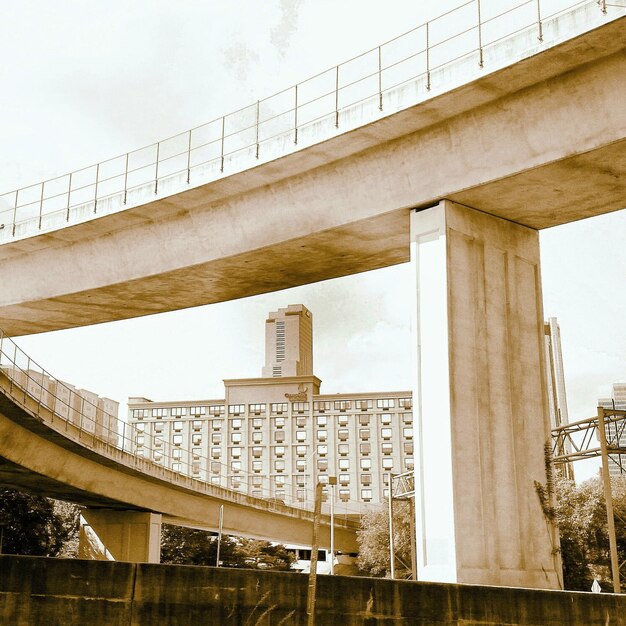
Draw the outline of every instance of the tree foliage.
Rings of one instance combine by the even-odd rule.
[[[388,506],[383,509],[371,511],[363,516],[360,529],[357,534],[357,540],[359,544],[359,553],[357,564],[360,569],[369,574],[375,576],[390,575],[389,526]],[[396,577],[408,577],[411,569],[411,507],[409,501],[394,501],[393,508],[394,544]]]
[[[163,524],[161,550],[161,563],[216,566],[217,554],[217,537],[211,533],[206,531]],[[236,538],[224,535],[220,547],[220,564],[225,567],[256,569],[289,570],[295,558],[293,554],[289,552],[281,545],[274,545],[269,542],[242,538]]]
[[[39,556],[59,556],[69,542],[78,536],[78,507],[64,503],[6,488],[0,488],[0,520],[3,538],[2,552],[6,554],[15,554]]]
[[[606,512],[602,482],[598,477],[577,485],[572,481],[563,478],[556,481],[556,517],[559,529],[565,589],[589,591],[594,579],[598,579],[602,588],[606,590],[612,589],[612,582]],[[626,561],[626,477],[617,477],[612,479],[612,488],[619,563]]]

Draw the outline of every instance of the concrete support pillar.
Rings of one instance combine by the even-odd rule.
[[[81,516],[81,523],[79,545],[79,558],[101,560],[111,560],[144,563],[160,563],[161,515],[148,512],[130,511],[107,509],[85,509]]]
[[[437,207],[411,213],[411,251],[417,294],[413,323],[417,357],[414,396],[416,443],[416,524],[419,580],[559,589],[561,576],[557,534],[545,515],[536,487],[547,483],[544,445],[549,437],[538,235],[537,231],[443,200]]]

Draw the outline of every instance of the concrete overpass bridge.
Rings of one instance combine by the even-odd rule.
[[[313,502],[285,503],[250,496],[245,493],[245,486],[239,491],[220,487],[167,468],[172,452],[164,445],[163,455],[166,460],[160,465],[126,451],[132,448],[132,437],[118,417],[107,415],[73,388],[52,377],[24,354],[9,338],[0,332],[0,484],[80,504],[87,507],[84,516],[103,544],[116,560],[159,562],[161,521],[185,526],[217,531],[220,506],[224,505],[224,533],[300,545],[309,545],[312,537],[313,521]],[[356,531],[359,527],[357,503],[349,503],[335,515],[335,544],[339,551],[357,552]],[[330,520],[326,511],[320,526],[320,546],[330,546]]]
[[[0,234],[4,284],[0,297],[0,325],[13,336],[139,316],[247,296],[412,260],[415,278],[414,341],[417,365],[413,395],[419,432],[416,473],[419,578],[429,580],[543,587],[559,587],[558,537],[537,496],[537,485],[547,484],[543,444],[550,440],[543,356],[543,325],[538,230],[625,207],[626,135],[626,9],[605,1],[493,3],[495,11],[487,15],[488,0],[471,0],[443,17],[264,101],[147,148],[4,196]]]

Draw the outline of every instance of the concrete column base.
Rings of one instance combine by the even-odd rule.
[[[411,248],[416,280],[416,304],[413,327],[416,339],[416,372],[414,394],[416,438],[416,525],[419,580],[543,588],[561,588],[558,534],[545,515],[537,488],[546,488],[547,478],[544,444],[550,440],[546,382],[538,231],[444,200],[437,207],[411,213]]]
[[[85,509],[81,516],[81,521],[78,556],[82,559],[109,560],[143,563],[160,563],[161,515],[148,512],[124,511],[109,509]]]

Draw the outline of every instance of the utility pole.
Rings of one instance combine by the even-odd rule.
[[[223,518],[224,504],[220,505],[218,520],[218,537],[216,559],[216,567],[219,567],[220,563],[220,552],[222,536],[223,526]]]
[[[323,485],[318,482],[316,486],[315,497],[314,518],[310,569],[308,585],[307,608],[307,626],[315,626],[315,602],[317,571],[317,566],[319,542],[319,529],[321,518],[322,493]]]

